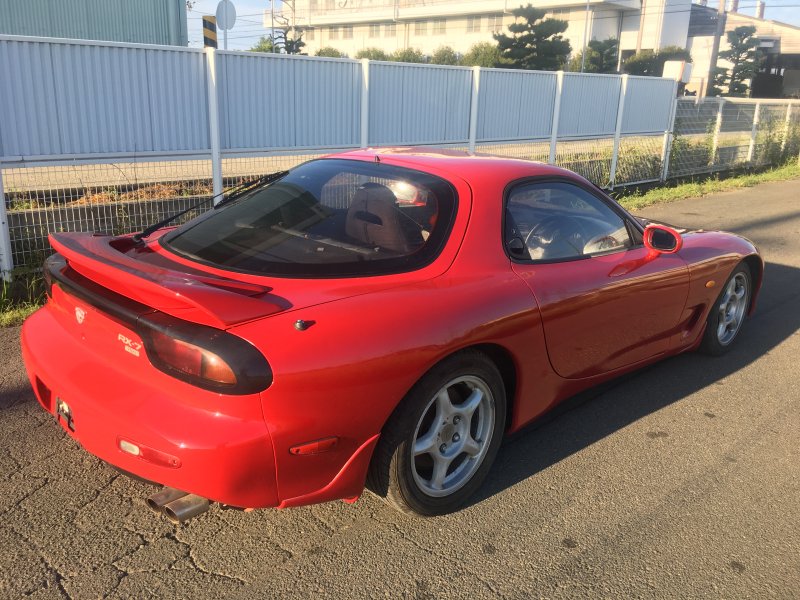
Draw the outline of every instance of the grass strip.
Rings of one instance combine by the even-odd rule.
[[[28,303],[12,306],[6,308],[0,311],[0,327],[7,327],[20,325],[26,318],[40,307],[40,305]]]
[[[651,205],[678,201],[691,198],[700,197],[710,194],[754,186],[763,183],[791,180],[800,177],[800,164],[794,162],[789,164],[762,172],[735,176],[723,179],[713,178],[698,182],[683,183],[670,187],[658,187],[645,192],[619,196],[617,201],[628,210],[637,210]]]

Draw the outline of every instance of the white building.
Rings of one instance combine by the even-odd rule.
[[[429,56],[440,46],[449,46],[459,53],[465,53],[477,42],[494,42],[492,33],[508,32],[507,26],[515,21],[510,11],[529,0],[486,0],[295,0],[294,5],[285,1],[278,20],[303,31],[307,53],[313,54],[322,47],[331,46],[351,57],[364,48],[378,48],[389,54],[399,49],[414,48]],[[569,40],[574,54],[580,52],[590,40],[620,39],[620,62],[640,50],[657,50],[670,45],[688,49],[693,57],[692,78],[686,90],[697,92],[705,89],[718,14],[716,7],[706,5],[706,0],[613,0],[534,0],[534,6],[547,10],[547,17],[554,17],[569,22],[564,37]],[[766,71],[782,78],[776,92],[769,92],[764,95],[800,95],[800,28],[735,13],[739,2],[730,0],[730,11],[726,16],[726,32],[742,25],[754,25],[768,59]],[[265,12],[265,27],[271,27],[271,14]],[[723,37],[720,49],[725,51],[727,44]]]
[[[462,54],[478,42],[493,42],[492,33],[502,31],[515,20],[510,10],[528,2],[510,2],[506,0],[295,0],[294,9],[284,3],[281,18],[303,30],[307,53],[312,54],[322,47],[332,46],[350,56],[365,48],[378,48],[388,53],[405,48],[415,48],[430,55],[441,46],[449,46]],[[639,49],[657,49],[671,44],[685,47],[692,0],[589,0],[585,2],[565,0],[537,0],[533,5],[548,11],[548,16],[568,21],[569,25],[564,35],[569,40],[574,52],[579,52],[589,39],[620,38],[622,52],[632,53]],[[271,27],[271,17],[268,11],[265,15],[265,27]]]

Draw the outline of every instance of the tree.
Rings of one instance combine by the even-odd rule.
[[[439,46],[430,57],[430,61],[432,64],[447,65],[458,65],[460,57],[450,46]]]
[[[337,49],[329,46],[321,48],[315,53],[316,56],[321,57],[342,58],[346,58],[346,55]]]
[[[265,35],[260,38],[258,42],[249,49],[250,51],[254,52],[271,53],[275,52],[275,48],[273,40],[270,36]]]
[[[634,54],[624,61],[623,67],[625,72],[633,75],[652,76],[656,76],[657,65],[656,60],[656,54],[653,50],[645,49]]]
[[[723,92],[722,87],[725,86],[727,77],[727,69],[719,67],[714,67],[711,73],[711,78],[706,91],[707,96],[715,97],[722,96]]]
[[[508,65],[508,61],[502,58],[497,44],[489,42],[482,42],[472,45],[467,53],[462,56],[460,64],[464,66],[496,67]]]
[[[542,70],[557,70],[563,67],[571,50],[569,41],[560,36],[569,27],[566,21],[549,18],[544,20],[546,12],[529,5],[512,10],[516,22],[508,26],[510,34],[496,33],[492,35],[497,42],[502,57],[510,61],[509,66],[516,68]]]
[[[747,96],[749,86],[747,82],[754,77],[758,69],[760,58],[758,49],[759,41],[755,36],[756,28],[752,26],[740,26],[731,31],[727,32],[727,39],[730,49],[719,53],[720,58],[731,63],[731,67],[724,77],[728,87],[728,96]]]
[[[617,69],[618,41],[616,38],[609,38],[603,41],[595,40],[591,40],[588,44],[586,51],[586,59],[583,64],[585,73],[615,73]],[[581,72],[583,52],[579,52],[570,59],[569,67],[569,71]]]
[[[304,46],[305,48],[305,43],[302,39],[302,32],[300,31],[296,32],[296,37],[290,37],[288,30],[282,29],[275,32],[275,45],[283,50],[284,53],[294,55],[305,54],[301,51]]]
[[[624,69],[628,74],[660,77],[663,73],[664,63],[669,60],[680,60],[688,62],[692,61],[691,54],[685,49],[678,46],[667,46],[656,52],[652,50],[642,50],[626,60],[624,64]]]
[[[369,48],[365,48],[357,52],[355,56],[356,59],[364,59],[384,61],[390,60],[390,59],[387,53],[381,49],[373,47]]]
[[[398,62],[417,63],[426,63],[426,58],[419,49],[411,48],[406,48],[404,49],[398,49],[391,55],[390,60]]]

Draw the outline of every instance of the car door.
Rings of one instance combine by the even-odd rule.
[[[644,248],[641,242],[642,227],[616,204],[597,191],[569,179],[520,181],[506,193],[505,243],[515,271],[528,285],[540,307],[548,352],[554,370],[564,378],[582,378],[601,374],[642,361],[667,351],[670,337],[678,328],[688,293],[689,281],[687,265],[678,254],[657,254]]]

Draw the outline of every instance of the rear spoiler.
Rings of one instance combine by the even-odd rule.
[[[220,277],[189,268],[174,270],[143,262],[125,253],[136,245],[132,238],[86,233],[50,233],[49,240],[54,249],[64,257],[71,268],[93,282],[118,294],[177,318],[221,329],[276,313],[288,308],[289,304],[271,293],[270,287]]]

